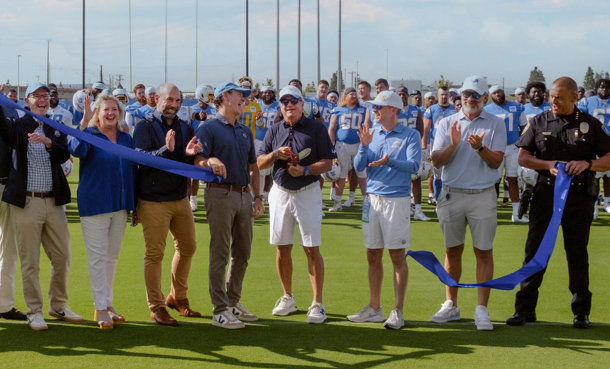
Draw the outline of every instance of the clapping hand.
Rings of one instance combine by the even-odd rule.
[[[170,129],[167,133],[166,136],[166,145],[167,149],[171,152],[173,152],[175,148],[175,131]]]
[[[202,144],[197,142],[197,138],[195,135],[189,142],[185,151],[187,156],[193,156],[197,154],[202,148]]]
[[[369,131],[369,127],[368,123],[364,123],[361,127],[359,131],[357,133],[360,138],[361,144],[363,146],[367,146],[372,142],[373,136],[375,129],[373,129]]]
[[[373,167],[377,167],[385,165],[389,162],[389,157],[387,153],[382,157],[382,159],[375,161],[369,164],[368,166]]]
[[[459,143],[461,139],[461,127],[456,120],[451,127],[450,129],[450,133],[451,143],[453,146],[457,146]]]
[[[483,137],[485,136],[485,132],[483,132],[480,136],[478,135],[473,134],[469,135],[468,140],[468,141],[470,145],[473,149],[479,149],[483,144]]]

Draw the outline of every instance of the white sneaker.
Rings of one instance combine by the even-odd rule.
[[[399,329],[403,327],[404,325],[404,321],[403,314],[400,310],[396,309],[393,309],[390,314],[390,316],[386,322],[385,320],[384,327],[387,329]]]
[[[41,331],[48,330],[48,326],[44,320],[42,312],[40,312],[35,314],[27,316],[28,323],[31,329],[38,331]]]
[[[489,331],[493,330],[493,326],[491,322],[489,317],[489,313],[486,307],[481,305],[478,305],[475,310],[474,315],[474,319],[478,330],[482,330]]]
[[[343,203],[342,207],[350,207],[355,206],[355,199],[349,198]]]
[[[327,209],[327,206],[323,203],[322,202],[322,207],[320,208],[324,209],[322,210]]]
[[[250,312],[249,311],[242,303],[237,303],[236,305],[229,307],[229,311],[238,319],[242,321],[253,322],[258,320],[258,317]]]
[[[381,306],[378,310],[371,309],[373,308],[369,305],[366,305],[361,311],[353,315],[346,316],[348,320],[355,323],[372,322],[383,322],[385,319]]]
[[[426,216],[423,212],[423,211],[420,210],[420,211],[414,213],[414,217],[413,215],[414,220],[427,221],[431,220],[430,219],[430,218]]]
[[[606,213],[610,213],[610,204],[608,205],[606,205],[603,209]]]
[[[234,316],[228,309],[218,314],[215,314],[211,323],[216,326],[228,329],[241,329],[245,328],[245,324]]]
[[[520,218],[519,219],[517,214],[513,214],[512,217],[512,222],[521,223],[529,223],[529,219],[525,216],[523,216]]]
[[[329,209],[330,212],[340,212],[342,211],[342,207],[341,202],[340,200],[335,200],[334,206]]]
[[[297,311],[296,303],[293,295],[287,294],[278,299],[272,312],[272,315],[281,316],[286,316],[291,313]]]
[[[322,303],[314,302],[308,310],[307,323],[316,324],[323,323],[326,319],[327,317],[325,313],[325,309],[323,304]]]
[[[440,323],[445,323],[451,321],[456,321],[461,319],[459,307],[453,306],[453,302],[450,300],[446,300],[442,305],[441,309],[434,315],[430,319],[431,322]]]
[[[80,322],[85,321],[83,317],[75,313],[71,310],[69,306],[66,306],[62,312],[55,311],[51,309],[48,311],[49,315],[58,319],[71,322]]]
[[[192,212],[195,212],[197,209],[197,200],[195,199],[196,200],[191,199],[190,202],[190,204]]]

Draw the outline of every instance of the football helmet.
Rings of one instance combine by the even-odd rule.
[[[322,176],[326,181],[331,181],[329,182],[335,181],[339,178],[341,170],[340,164],[338,160],[334,158],[333,163],[333,165],[330,171],[323,173]]]
[[[214,90],[211,86],[204,84],[198,86],[196,90],[195,95],[198,101],[200,101],[206,104],[209,104],[213,103],[214,99]]]
[[[411,178],[414,180],[421,177],[421,180],[424,181],[428,180],[432,174],[432,168],[433,170],[432,164],[428,161],[422,161],[419,168],[418,172],[416,174],[412,174]]]
[[[534,185],[536,182],[538,177],[538,173],[534,170],[529,168],[525,168],[520,166],[518,168],[518,178],[523,182],[530,185]]]
[[[74,94],[73,99],[73,105],[75,110],[82,113],[84,112],[85,97],[89,94],[84,90],[79,90]]]

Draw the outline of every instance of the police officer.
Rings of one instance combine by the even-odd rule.
[[[572,308],[574,315],[573,324],[575,328],[588,328],[592,294],[589,289],[588,256],[587,247],[596,196],[594,179],[596,170],[602,172],[610,169],[610,130],[592,116],[579,110],[575,105],[577,98],[577,84],[570,77],[562,77],[553,82],[550,96],[552,109],[533,117],[516,144],[520,148],[519,157],[519,165],[536,170],[539,174],[537,183],[534,188],[530,214],[530,227],[525,247],[525,256],[524,265],[534,257],[550,222],[553,210],[554,184],[558,169],[554,167],[558,161],[566,163],[567,174],[574,175],[567,198],[562,219],[564,243],[568,264],[569,280],[569,289],[573,295]],[[507,325],[519,325],[536,321],[535,311],[539,290],[546,268],[523,281],[516,295],[515,314],[507,319]]]

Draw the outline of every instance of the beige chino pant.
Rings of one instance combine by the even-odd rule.
[[[5,313],[9,311],[14,307],[15,297],[15,281],[17,269],[18,254],[16,236],[12,217],[10,214],[10,205],[4,202],[0,201],[0,313]],[[6,185],[0,185],[0,196],[3,192]]]
[[[171,232],[174,242],[175,252],[172,264],[170,293],[177,300],[187,299],[188,281],[192,258],[196,250],[196,241],[195,226],[193,216],[188,198],[177,201],[159,202],[146,201],[138,199],[137,214],[142,224],[146,250],[144,261],[144,273],[148,305],[152,312],[161,307],[165,307],[165,297],[162,291],[162,262],[165,250],[168,231]]]
[[[10,212],[13,217],[21,266],[24,298],[29,309],[27,314],[31,315],[42,312],[43,300],[39,281],[40,261],[40,248],[41,242],[45,253],[51,262],[51,270],[49,290],[48,294],[50,307],[54,311],[61,312],[65,309],[68,298],[68,291],[67,287],[70,267],[70,235],[68,229],[67,220],[62,206],[56,206],[54,197],[44,199],[27,196],[25,209],[10,204]]]

